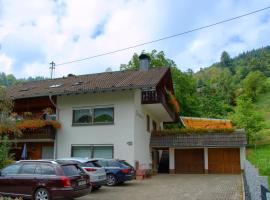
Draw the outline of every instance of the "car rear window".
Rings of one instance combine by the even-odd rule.
[[[90,162],[83,163],[82,166],[85,167],[103,167],[95,161],[88,161]]]
[[[68,176],[77,176],[84,172],[81,168],[76,165],[62,165],[63,170],[65,175]]]
[[[119,162],[114,160],[110,160],[109,162],[108,160],[108,166],[111,167],[122,167],[120,163]]]
[[[134,167],[127,162],[125,161],[119,161],[120,163],[128,167],[132,167],[132,168]]]

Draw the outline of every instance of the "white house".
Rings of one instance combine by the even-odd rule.
[[[51,124],[37,128],[26,128],[21,137],[16,139],[14,150],[17,159],[21,158],[20,153],[23,144],[27,144],[29,159],[70,157],[109,158],[123,159],[135,166],[139,165],[148,168],[154,168],[161,172],[182,173],[239,173],[243,167],[246,140],[245,133],[237,131],[230,134],[220,133],[200,135],[196,134],[159,136],[155,133],[162,132],[164,122],[172,122],[179,120],[175,111],[175,107],[170,100],[174,93],[170,68],[166,67],[149,68],[151,60],[144,53],[140,57],[140,68],[136,70],[131,70],[82,75],[70,75],[66,77],[48,80],[26,82],[8,88],[8,93],[14,100],[15,104],[14,111],[21,115],[27,112],[31,112],[33,117],[40,118],[47,118],[48,114],[44,116],[44,109],[50,107],[55,117],[61,123],[61,128],[56,131]]]

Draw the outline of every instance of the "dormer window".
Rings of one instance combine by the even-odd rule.
[[[73,84],[72,85],[72,86],[76,86],[81,85],[85,82],[82,81],[79,81]]]
[[[51,88],[56,88],[62,86],[62,84],[54,84],[49,86]]]

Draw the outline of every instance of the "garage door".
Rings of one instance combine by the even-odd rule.
[[[240,168],[240,149],[238,148],[209,148],[208,151],[208,169],[209,173],[240,173],[241,169]]]
[[[204,150],[202,149],[175,149],[175,172],[178,173],[204,173]]]

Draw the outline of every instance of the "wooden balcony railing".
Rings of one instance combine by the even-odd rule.
[[[141,95],[142,95],[141,99],[141,103],[144,104],[152,104],[161,103],[165,108],[172,118],[175,119],[176,115],[176,114],[172,108],[169,105],[166,98],[165,94],[160,91],[161,92],[157,92],[156,90],[151,90],[147,91],[142,91]]]
[[[16,139],[17,141],[24,140],[37,140],[35,141],[42,140],[54,140],[55,138],[56,130],[50,125],[48,125],[43,127],[35,129],[24,129],[20,135],[15,137],[14,135],[9,135],[9,139],[12,140]]]

